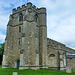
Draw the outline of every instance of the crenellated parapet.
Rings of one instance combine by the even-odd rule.
[[[15,7],[12,11],[13,15],[14,14],[27,8],[26,7],[25,5],[22,5],[22,7],[18,6],[20,7],[17,7],[17,10]]]
[[[46,14],[46,8],[42,7],[43,8],[37,8],[37,12],[40,14]]]
[[[27,4],[27,8],[32,8],[32,3],[30,2],[28,3]]]
[[[15,13],[17,11],[15,7],[12,11],[12,13]]]
[[[35,11],[39,14],[46,14],[46,8],[42,7],[43,8],[36,8],[35,4],[34,6],[30,1],[29,4],[28,2],[26,6],[25,4],[23,5],[13,9],[12,12],[12,14],[14,14],[23,10],[29,9],[33,9]]]
[[[16,8],[13,9],[12,12],[14,14],[20,11],[27,9],[31,9],[31,8],[35,10],[36,8],[36,6],[34,4],[33,6],[31,2],[29,2],[29,4],[28,2],[26,6],[25,4],[20,7],[20,6]]]

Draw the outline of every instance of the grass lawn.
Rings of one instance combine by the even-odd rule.
[[[75,75],[75,71],[71,71],[73,72],[71,73],[70,74],[65,72],[66,71],[60,71],[48,69],[44,69],[34,70],[27,69],[29,70],[21,70],[12,68],[4,69],[3,70],[0,66],[0,75],[12,75],[14,73],[12,72],[17,72],[18,74],[19,75]]]

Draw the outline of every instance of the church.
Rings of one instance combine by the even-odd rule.
[[[72,49],[67,47],[63,44],[49,38],[47,38],[47,19],[46,21],[47,16],[46,12],[46,8],[42,7],[43,8],[38,8],[30,2],[28,2],[27,5],[22,5],[21,7],[17,7],[17,10],[15,7],[12,11],[12,14],[10,14],[9,21],[7,25],[7,32],[5,40],[5,48],[3,56],[2,67],[3,68],[8,68],[13,67],[11,68],[27,69],[37,69],[44,68],[61,69],[65,69],[67,65],[67,54],[74,54],[75,52],[75,50]]]

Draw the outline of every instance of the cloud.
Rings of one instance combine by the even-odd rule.
[[[18,1],[20,0],[11,0],[13,1],[9,0],[8,1],[6,0],[1,0],[0,3],[0,42],[4,42],[5,40],[6,32],[6,28],[8,27],[6,27],[8,22],[10,13],[11,13],[13,8],[19,5],[21,2]]]
[[[75,9],[74,11],[75,4],[74,6],[75,0],[64,0],[66,1],[62,0],[61,1],[61,2],[58,0],[55,1],[57,2],[53,3],[56,5],[53,5],[53,8],[49,8],[47,9],[48,11],[47,19],[48,21],[47,20],[48,30],[47,32],[48,34],[47,33],[48,37],[60,42],[66,44],[67,46],[75,49],[75,41],[74,43],[75,37]]]
[[[74,41],[75,40],[75,15],[73,11],[71,12],[70,11],[66,12],[63,14],[63,12],[60,13],[58,14],[52,14],[52,15],[48,16],[49,19],[48,19],[48,37],[52,38],[53,39],[57,40],[57,41],[59,41],[59,42],[66,44],[68,46],[75,49],[74,45],[75,46],[75,42]],[[73,12],[73,13],[72,12]],[[63,15],[62,14],[63,14]],[[50,21],[49,21],[50,20]]]

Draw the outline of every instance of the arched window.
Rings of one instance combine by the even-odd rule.
[[[19,21],[23,21],[23,16],[21,12],[19,16]]]
[[[50,54],[49,57],[55,57],[55,54]]]

